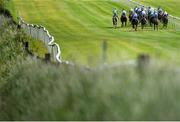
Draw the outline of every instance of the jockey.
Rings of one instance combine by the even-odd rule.
[[[148,11],[149,16],[151,12],[151,7],[149,6],[147,11]]]
[[[139,7],[135,6],[134,11],[135,12],[137,12],[138,8]]]
[[[162,14],[163,11],[161,7],[158,7],[158,14]]]
[[[122,15],[121,13],[122,16],[126,16],[126,12],[124,8],[122,11]]]
[[[138,8],[137,13],[140,14],[141,12],[141,8]]]
[[[146,11],[144,9],[141,14],[142,14],[142,17],[145,17],[146,15]]]
[[[157,18],[158,16],[158,12],[157,14],[156,8],[155,10],[154,8],[153,17]]]
[[[129,15],[131,18],[134,12],[134,9],[130,9],[129,11]]]
[[[133,13],[135,11],[131,8],[129,11],[129,13]]]
[[[147,14],[147,9],[145,8],[144,9],[144,10]]]
[[[118,12],[117,8],[114,8],[113,11],[113,17],[118,17]]]
[[[141,11],[144,11],[145,9],[143,5],[141,8]]]
[[[164,17],[167,17],[168,15],[169,14],[165,11],[163,14]]]
[[[136,12],[133,14],[133,18],[131,19],[137,19],[138,16]]]
[[[156,9],[151,8],[151,13],[153,14],[155,10]]]

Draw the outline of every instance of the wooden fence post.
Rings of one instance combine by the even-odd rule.
[[[24,46],[26,51],[28,52],[29,50],[29,42],[27,40],[25,43],[24,41]]]
[[[108,46],[107,41],[103,41],[102,46],[102,63],[105,63],[107,59],[107,50]]]
[[[141,73],[147,72],[145,71],[148,70],[147,68],[150,62],[150,56],[146,54],[141,54],[140,56],[139,54],[137,61],[138,59],[138,68]]]
[[[45,56],[45,62],[50,62],[51,58],[51,54],[50,53],[46,53]]]

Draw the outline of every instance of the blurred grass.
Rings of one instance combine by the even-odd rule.
[[[1,102],[0,107],[1,111],[0,116],[1,120],[179,120],[180,108],[180,86],[179,79],[180,79],[178,67],[160,62],[151,62],[146,71],[142,75],[139,71],[136,66],[126,65],[118,66],[110,69],[106,67],[89,70],[76,66],[65,65],[55,66],[38,62],[26,61],[16,66],[11,71],[6,84],[1,88],[0,95]]]

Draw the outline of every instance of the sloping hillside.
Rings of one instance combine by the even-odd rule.
[[[126,0],[119,1],[115,1],[107,0],[105,1],[99,0],[38,0],[13,0],[9,8],[11,9],[12,13],[19,13],[27,22],[32,23],[43,25],[48,28],[50,32],[55,38],[56,42],[58,42],[62,49],[62,55],[63,59],[73,61],[82,64],[97,64],[101,59],[102,51],[102,45],[101,47],[102,40],[106,40],[108,43],[108,63],[117,62],[121,60],[126,60],[133,59],[140,53],[147,53],[155,58],[173,60],[178,63],[179,57],[180,42],[177,40],[180,40],[179,32],[175,31],[171,23],[168,28],[163,30],[155,31],[148,27],[143,32],[140,28],[138,32],[136,32],[129,27],[123,28],[113,29],[111,20],[112,14],[112,8],[117,7],[120,11],[123,8],[128,9],[129,7]],[[16,14],[13,15],[16,16]]]

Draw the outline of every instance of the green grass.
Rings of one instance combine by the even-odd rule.
[[[46,58],[44,57],[47,52],[48,52],[46,47],[45,47],[43,42],[39,40],[37,40],[31,39],[29,42],[29,47],[31,52],[37,56],[41,57],[42,58]]]
[[[44,58],[45,55],[48,51],[43,42],[39,40],[34,39],[28,35],[25,34],[23,30],[22,33],[19,33],[23,35],[23,39],[24,41],[28,41],[29,45],[29,51],[33,53],[35,55],[41,58]]]
[[[1,84],[5,82],[5,80],[3,79],[7,78],[11,69],[18,61],[24,57],[24,54],[22,49],[22,45],[19,39],[19,36],[17,34],[17,30],[16,32],[15,26],[10,25],[5,18],[1,15],[0,18],[1,18],[0,33],[0,87],[1,89]]]
[[[42,42],[35,40],[31,38],[24,34],[25,33],[16,29],[18,28],[14,25],[10,24],[9,25],[10,21],[7,21],[9,20],[1,15],[0,16],[0,86],[1,88],[1,83],[3,83],[5,78],[7,78],[9,72],[14,65],[21,60],[23,60],[23,58],[27,57],[26,53],[24,52],[23,47],[22,41],[24,41],[28,40],[29,42],[29,48],[32,53],[42,58],[44,58],[44,54],[48,51],[47,50],[43,45]]]
[[[121,2],[114,2],[110,0],[103,1],[101,0],[25,0],[12,0],[10,5],[14,7],[9,7],[13,13],[17,13],[17,10],[26,22],[38,24],[45,26],[55,38],[55,41],[60,44],[62,51],[62,56],[64,60],[68,60],[76,62],[80,64],[90,64],[94,65],[101,61],[102,50],[101,45],[102,41],[105,40],[108,42],[108,63],[117,62],[121,60],[126,60],[133,59],[140,53],[149,53],[152,57],[164,60],[174,60],[175,62],[179,62],[180,57],[179,53],[180,49],[180,42],[177,40],[180,40],[180,31],[176,32],[172,26],[172,24],[170,24],[168,29],[156,31],[154,31],[150,28],[148,28],[143,31],[134,32],[130,27],[125,28],[113,29],[111,20],[112,14],[112,10],[115,6],[120,10],[123,8],[129,9],[129,7],[124,0]]]
[[[142,74],[135,66],[129,65],[122,65],[115,68],[110,68],[102,67],[101,69],[97,68],[96,70],[87,70],[81,67],[66,65],[55,66],[47,64],[43,64],[39,62],[26,61],[14,67],[9,74],[6,84],[4,84],[0,90],[0,116],[1,120],[24,120],[28,121],[33,120],[96,120],[151,120],[180,120],[180,106],[180,85],[179,81],[180,77],[178,68],[171,65],[160,62],[153,61],[146,67],[147,71]]]

